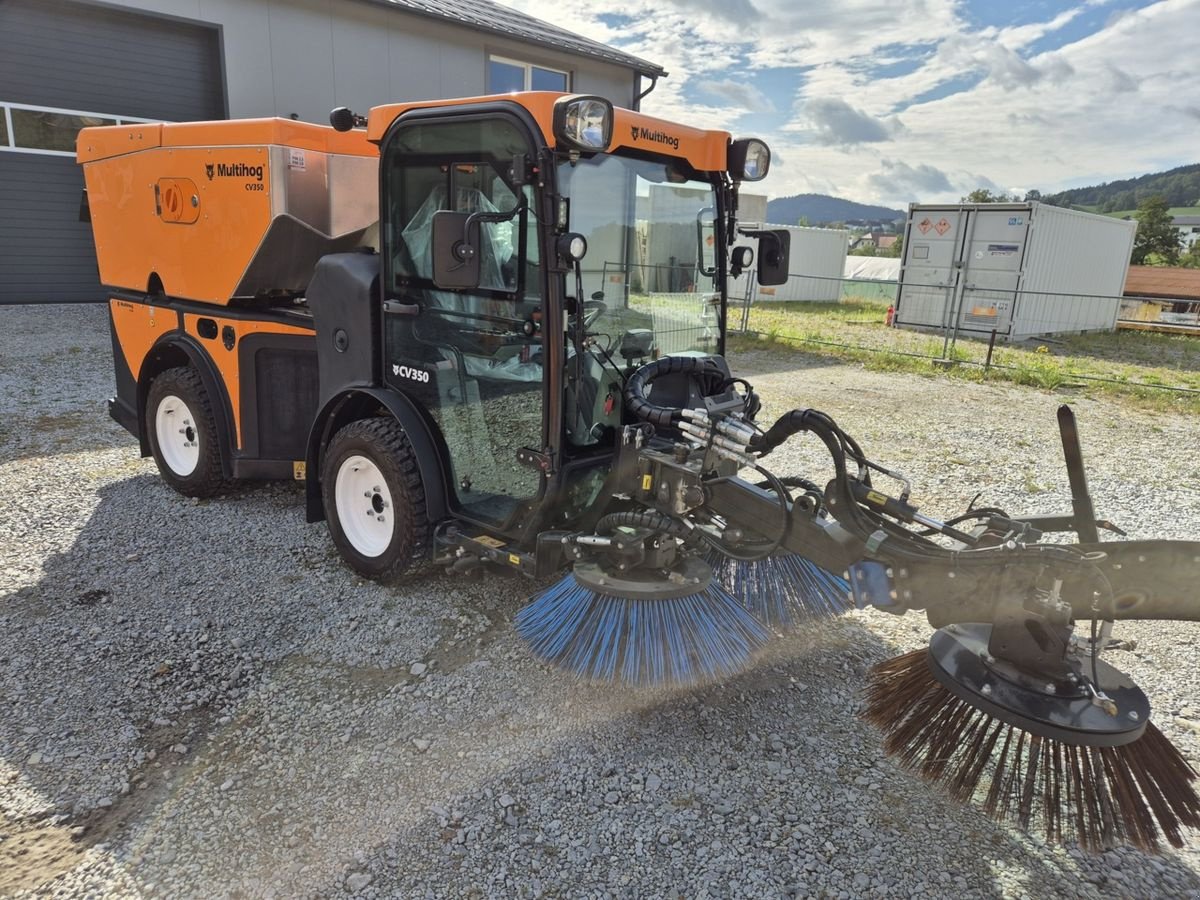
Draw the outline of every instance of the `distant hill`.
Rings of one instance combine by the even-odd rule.
[[[830,196],[818,194],[802,194],[768,201],[767,216],[770,223],[784,225],[795,225],[804,217],[812,225],[859,222],[888,222],[906,217],[906,212],[883,207],[861,204]]]
[[[1156,195],[1164,196],[1171,207],[1190,207],[1200,205],[1200,164],[1191,164],[1166,171],[1089,187],[1077,188],[1042,197],[1043,201],[1057,206],[1082,208],[1092,211],[1105,213],[1135,209],[1143,200]]]

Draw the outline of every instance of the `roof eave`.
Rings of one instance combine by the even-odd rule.
[[[451,23],[480,33],[493,35],[537,47],[561,53],[577,53],[588,58],[629,69],[643,75],[654,77],[666,77],[669,73],[661,67],[644,59],[614,49],[611,56],[598,52],[590,52],[583,48],[567,48],[551,43],[512,33],[499,28],[488,28],[478,24],[432,13],[424,10],[399,5],[391,0],[363,0],[375,5],[389,8],[399,13],[411,15],[442,23]]]

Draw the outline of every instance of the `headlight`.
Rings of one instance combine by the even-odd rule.
[[[562,98],[555,103],[553,125],[556,141],[560,147],[586,151],[605,151],[611,142],[613,123],[613,106],[607,99],[594,96],[571,96]]]
[[[582,235],[575,233],[568,233],[559,237],[557,241],[557,252],[564,261],[577,262],[583,259],[587,251],[587,241]]]
[[[759,181],[766,177],[770,166],[770,151],[765,142],[752,138],[733,141],[730,145],[728,157],[728,171],[731,178],[736,181]]]

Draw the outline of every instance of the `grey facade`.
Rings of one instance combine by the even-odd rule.
[[[82,125],[144,120],[180,120],[280,116],[326,123],[329,109],[343,104],[363,113],[373,105],[402,100],[473,96],[510,88],[493,86],[498,65],[509,73],[525,71],[562,83],[570,91],[603,95],[621,106],[637,106],[638,96],[663,72],[657,66],[484,0],[129,0],[102,3],[91,0],[0,0],[0,33],[5,35],[6,52],[0,55],[0,303],[101,300],[89,229],[78,217],[82,178],[73,160],[73,131]]]

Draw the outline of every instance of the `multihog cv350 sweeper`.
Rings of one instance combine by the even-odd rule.
[[[1200,542],[1104,540],[1088,494],[1074,415],[1064,406],[1058,415],[1074,508],[1051,518],[977,507],[942,521],[918,509],[903,478],[877,462],[826,413],[801,408],[764,421],[754,388],[724,361],[727,278],[752,269],[763,285],[788,278],[788,233],[738,226],[738,186],[766,175],[771,156],[765,143],[651,118],[591,96],[536,93],[378,106],[365,118],[335,109],[330,128],[280,119],[86,128],[78,139],[103,284],[109,286],[117,391],[110,408],[175,489],[189,496],[215,495],[240,478],[303,479],[309,521],[323,520],[347,565],[368,578],[389,580],[432,562],[458,573],[494,565],[561,580],[533,596],[514,624],[538,658],[583,677],[635,686],[719,680],[745,667],[771,635],[853,606],[924,612],[935,629],[928,648],[878,666],[869,677],[866,713],[904,764],[996,815],[1094,849],[1124,840],[1150,850],[1200,824],[1194,771],[1152,723],[1146,694],[1103,659],[1118,619],[1200,620]],[[803,434],[827,448],[828,471],[779,475],[765,467],[772,450]]]

